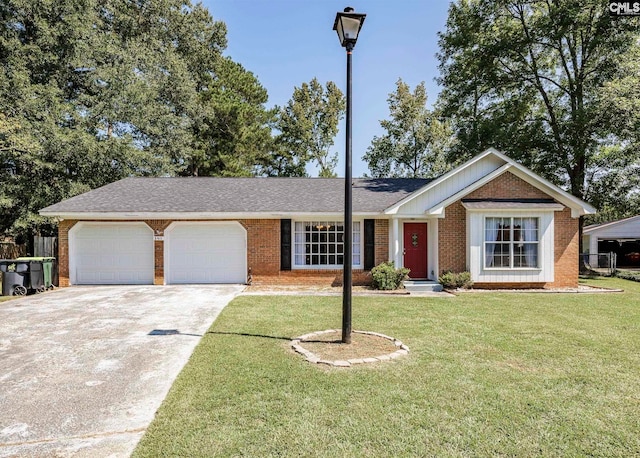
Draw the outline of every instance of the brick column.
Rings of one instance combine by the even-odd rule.
[[[144,222],[154,230],[154,237],[161,237],[161,240],[154,240],[154,285],[164,285],[164,231],[172,221],[162,220],[149,220]]]
[[[69,286],[69,240],[68,236],[69,230],[78,222],[75,220],[64,220],[59,222],[58,227],[58,258],[57,262],[59,287],[65,287]]]

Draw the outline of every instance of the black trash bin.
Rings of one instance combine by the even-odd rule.
[[[6,260],[0,260],[0,270],[2,273],[2,295],[8,296],[13,295],[26,295],[30,287],[30,264],[28,261]]]
[[[30,289],[34,289],[37,294],[53,287],[53,281],[52,277],[55,258],[49,257],[21,257],[16,259],[16,261],[25,261],[29,262],[30,282]]]

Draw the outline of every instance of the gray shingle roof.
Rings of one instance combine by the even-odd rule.
[[[52,205],[41,210],[42,214],[156,212],[196,212],[251,213],[272,212],[329,213],[342,212],[344,204],[344,178],[226,178],[194,177],[190,178],[127,178]],[[353,212],[380,212],[428,183],[427,179],[353,179]]]

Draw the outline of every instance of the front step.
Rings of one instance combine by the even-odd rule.
[[[417,293],[422,292],[441,292],[443,289],[442,285],[435,281],[427,280],[405,280],[404,285],[406,290],[411,293],[413,292]]]

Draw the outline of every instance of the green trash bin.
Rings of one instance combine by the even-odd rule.
[[[32,279],[31,277],[32,288],[39,292],[45,290],[53,288],[54,271],[54,267],[56,259],[53,257],[22,257],[15,259],[21,261],[29,261],[31,264]]]

